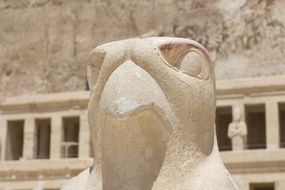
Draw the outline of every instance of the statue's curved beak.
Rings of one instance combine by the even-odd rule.
[[[113,72],[105,85],[100,103],[100,107],[114,117],[123,118],[145,109],[158,109],[157,106],[161,109],[170,109],[167,102],[166,98],[163,92],[157,82],[153,79],[151,75],[131,61],[127,61],[121,65]]]
[[[165,96],[156,81],[144,70],[131,61],[127,61],[114,70],[107,82],[103,91],[100,102],[100,121],[102,129],[102,166],[103,186],[107,189],[134,189],[140,185],[144,190],[150,190],[158,175],[162,165],[170,132],[170,126],[167,121],[165,114],[169,108]]]

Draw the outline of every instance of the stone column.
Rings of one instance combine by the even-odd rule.
[[[1,117],[0,118],[0,160],[5,160],[5,155],[6,143],[7,127],[7,120],[5,118]]]
[[[233,118],[233,122],[231,123],[230,124],[228,128],[228,136],[231,140],[232,144],[232,147],[233,151],[238,151],[246,149],[247,137],[247,126],[245,122],[244,111],[244,105],[242,104],[237,105],[233,106],[232,112]]]
[[[275,189],[278,190],[284,190],[285,188],[285,181],[277,181],[279,182],[275,182]]]
[[[266,137],[267,149],[272,149],[270,150],[278,149],[279,147],[280,138],[279,135],[279,118],[278,105],[277,101],[269,101],[267,102],[266,103]]]
[[[53,115],[51,118],[51,133],[50,150],[50,158],[53,159],[57,159],[61,158],[61,152],[62,134],[62,117],[59,115]]]
[[[24,121],[24,134],[23,155],[23,159],[28,159],[26,160],[34,159],[36,154],[36,143],[35,124],[35,118],[31,116],[28,116]]]
[[[82,158],[86,158],[90,157],[89,152],[90,154],[90,135],[89,130],[88,119],[87,110],[85,110],[81,112],[80,116],[80,120],[79,137],[79,157]]]

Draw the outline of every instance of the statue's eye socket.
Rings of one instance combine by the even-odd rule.
[[[159,47],[160,53],[162,54],[161,58],[168,64],[174,67],[180,71],[191,76],[196,77],[200,79],[204,79],[208,77],[209,75],[208,62],[207,58],[202,52],[202,51],[190,45],[186,44],[179,45],[173,44],[166,44]]]
[[[203,62],[204,61],[200,54],[195,51],[190,51],[190,52],[183,56],[180,60],[177,66],[181,71],[186,73],[192,76],[197,76],[202,72]]]
[[[106,56],[106,52],[104,49],[96,48],[91,52],[91,53],[89,57],[89,62],[87,72],[87,77],[89,85],[89,88],[92,89],[95,85],[97,81],[97,79],[99,75],[100,70]]]

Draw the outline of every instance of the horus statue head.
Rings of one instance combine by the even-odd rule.
[[[94,155],[94,162],[89,174],[86,186],[88,190],[182,190],[196,189],[215,190],[234,190],[235,186],[219,157],[215,137],[215,112],[216,108],[214,66],[205,48],[198,43],[189,39],[178,38],[157,37],[153,38],[124,40],[104,44],[97,47],[91,52],[88,68],[88,80],[90,87],[90,100],[88,108],[89,123]]]

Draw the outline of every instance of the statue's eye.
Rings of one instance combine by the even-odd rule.
[[[207,59],[205,55],[201,53],[202,51],[190,45],[184,44],[180,45],[174,44],[167,44],[159,47],[160,51],[163,56],[161,56],[163,60],[176,69],[180,70],[180,71],[189,75],[192,76],[202,79],[203,78],[207,78],[208,74],[209,74],[208,63]]]
[[[197,76],[202,72],[203,62],[204,61],[203,59],[198,52],[195,51],[191,51],[186,54],[187,55],[181,56],[183,57],[179,59],[179,64],[178,62],[177,66],[181,71],[186,73],[192,76]]]

